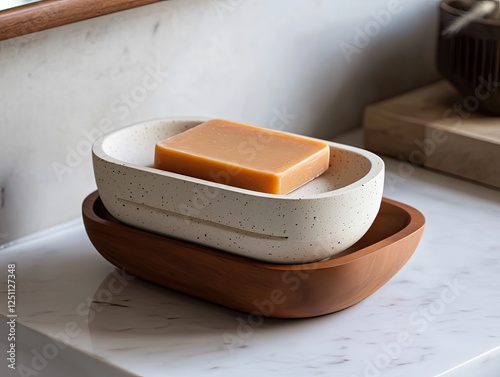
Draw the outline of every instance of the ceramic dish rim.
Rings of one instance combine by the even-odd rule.
[[[350,191],[357,189],[376,178],[379,174],[384,173],[385,164],[381,158],[375,154],[362,148],[354,147],[330,141],[304,136],[310,139],[323,141],[331,147],[353,153],[363,157],[370,163],[370,167],[367,173],[359,179],[347,185],[340,188],[321,193],[295,196],[271,194],[244,189],[179,174],[139,165],[120,160],[110,155],[104,151],[103,144],[107,138],[118,133],[126,132],[132,128],[140,128],[149,123],[173,121],[180,122],[203,122],[212,118],[188,117],[168,117],[166,118],[157,118],[132,124],[124,127],[120,129],[111,131],[98,138],[93,144],[92,149],[92,154],[105,161],[124,167],[174,179],[212,187],[222,190],[235,193],[270,199],[283,200],[301,200],[327,198],[338,196]],[[284,132],[285,134],[298,135],[292,133]]]

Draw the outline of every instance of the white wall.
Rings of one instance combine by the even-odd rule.
[[[109,130],[147,119],[179,115],[219,117],[265,126],[279,113],[287,113],[285,130],[329,139],[341,132],[361,126],[361,115],[365,105],[435,80],[434,55],[437,24],[437,0],[416,1],[412,0],[172,0],[0,42],[0,184],[3,193],[0,205],[0,237],[4,242],[78,216],[83,198],[94,189],[88,139],[98,136],[100,126]],[[372,37],[360,37],[359,29],[371,33]]]

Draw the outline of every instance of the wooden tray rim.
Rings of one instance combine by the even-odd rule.
[[[406,204],[390,199],[383,197],[382,202],[399,208],[403,210],[408,214],[409,220],[405,227],[399,231],[375,243],[348,254],[322,261],[300,264],[276,264],[263,262],[240,256],[206,246],[164,236],[149,232],[149,236],[154,238],[167,239],[174,246],[177,244],[185,247],[194,248],[199,252],[208,253],[214,257],[227,259],[259,269],[277,270],[280,271],[296,270],[307,271],[333,268],[342,265],[347,264],[380,250],[385,246],[399,242],[418,231],[425,225],[425,218],[421,212]],[[82,207],[82,214],[90,220],[105,226],[120,226],[127,227],[129,232],[140,234],[147,233],[147,231],[132,227],[120,222],[115,223],[98,216],[94,211],[94,207],[100,199],[98,191],[94,191],[85,198]]]

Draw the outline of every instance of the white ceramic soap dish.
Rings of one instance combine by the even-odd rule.
[[[384,163],[378,156],[365,150],[330,142],[330,167],[324,174],[287,195],[276,195],[257,192],[206,181],[153,168],[155,143],[202,123],[207,119],[172,118],[150,121],[124,128],[104,136],[95,142],[93,148],[94,171],[100,197],[108,211],[117,219],[125,223],[145,230],[202,244],[254,259],[276,263],[294,264],[318,261],[332,256],[350,247],[366,233],[378,213],[382,198],[384,171]],[[232,172],[222,171],[219,178],[224,183],[224,175]]]

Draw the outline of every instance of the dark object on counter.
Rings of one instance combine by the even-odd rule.
[[[467,111],[478,111],[490,115],[500,116],[500,21],[488,19],[481,19],[472,22],[455,34],[449,35],[443,35],[443,31],[465,12],[458,7],[454,5],[455,1],[443,1],[440,6],[440,22],[438,44],[437,64],[440,74],[454,85],[463,97],[467,99],[468,106]]]

